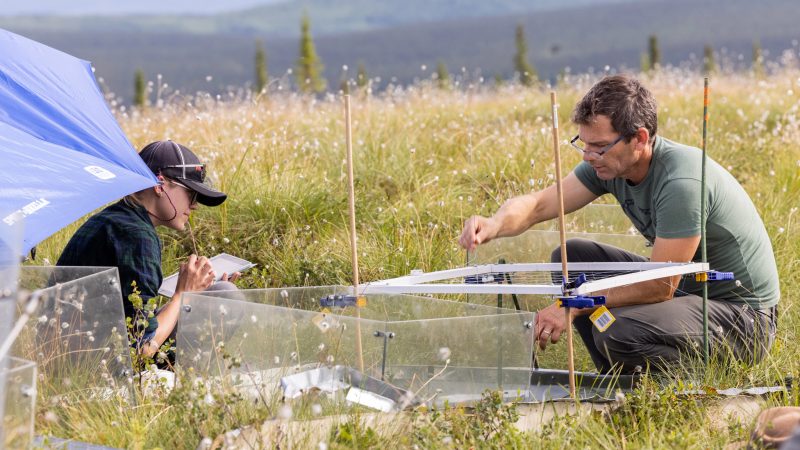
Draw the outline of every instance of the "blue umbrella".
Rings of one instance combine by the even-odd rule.
[[[90,63],[10,32],[0,29],[0,154],[0,227],[13,227],[24,221],[23,253],[27,253],[35,245],[55,232],[93,210],[116,199],[157,184],[156,178],[140,158],[109,110],[94,77]]]

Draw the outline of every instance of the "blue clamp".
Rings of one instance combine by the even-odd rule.
[[[320,298],[320,307],[341,307],[354,306],[357,304],[357,300],[355,296],[351,295],[328,295],[328,296]]]
[[[562,283],[562,292],[567,292],[573,289],[577,288],[587,281],[587,278],[584,272],[580,274],[574,280],[570,282],[564,281]]]
[[[694,275],[697,282],[718,281],[723,281],[728,280],[732,281],[735,280],[733,272],[727,272],[710,271],[706,272],[700,272]]]
[[[591,308],[605,304],[606,300],[606,296],[567,296],[565,297],[558,297],[560,307],[574,308],[578,309]]]
[[[725,272],[711,271],[707,273],[709,276],[708,280],[711,281],[734,280],[734,272]]]

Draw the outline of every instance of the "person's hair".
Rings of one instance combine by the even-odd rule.
[[[123,198],[123,202],[130,207],[144,206],[143,205],[142,197],[152,188],[148,188],[129,194]],[[160,175],[160,172],[155,175]],[[167,180],[166,176],[164,180]]]
[[[133,207],[144,206],[140,197],[143,195],[146,190],[142,190],[125,196],[122,200],[128,207]]]
[[[626,143],[636,135],[638,128],[643,127],[649,131],[651,144],[653,143],[657,130],[657,103],[651,92],[647,89],[636,79],[628,75],[622,75],[607,76],[594,85],[577,104],[573,112],[572,121],[579,125],[589,125],[596,116],[603,115],[610,119],[613,129],[625,138]]]

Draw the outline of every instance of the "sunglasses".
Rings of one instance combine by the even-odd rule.
[[[196,203],[198,199],[198,192],[197,192],[178,181],[170,179],[170,182],[188,191],[189,191],[190,199],[190,205],[192,205]]]
[[[169,165],[161,167],[161,169],[176,168],[182,169],[184,176],[186,173],[186,168],[194,168],[195,172],[199,172],[200,178],[201,183],[205,181],[206,175],[206,168],[205,164],[180,164],[178,165]]]

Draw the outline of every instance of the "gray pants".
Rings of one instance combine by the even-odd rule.
[[[702,356],[703,336],[702,298],[695,295],[683,295],[677,293],[673,299],[659,303],[610,308],[616,320],[605,332],[600,332],[591,322],[588,315],[577,316],[573,323],[588,350],[593,361],[599,371],[604,373],[620,367],[623,373],[635,372],[637,366],[643,369],[649,366],[650,370],[663,370],[680,363],[681,358]],[[756,310],[745,304],[708,299],[708,316],[709,338],[712,357],[723,358],[729,357],[750,363],[757,362],[767,353],[773,342],[776,329],[776,316],[774,307],[762,310]],[[586,239],[569,239],[567,243],[567,261],[572,262],[644,262],[646,258],[609,245],[600,244]],[[551,262],[561,262],[560,246],[552,253]]]

